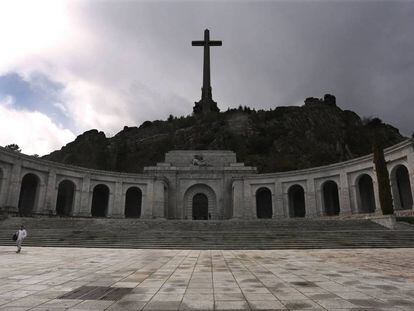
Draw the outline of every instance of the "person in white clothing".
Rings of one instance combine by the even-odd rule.
[[[16,243],[17,249],[16,253],[20,253],[21,249],[21,246],[23,241],[27,236],[27,232],[24,226],[22,224],[20,228],[17,232],[16,231],[17,237]]]

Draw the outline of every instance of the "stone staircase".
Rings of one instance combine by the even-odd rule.
[[[247,221],[235,220],[213,221],[162,220],[114,219],[70,218],[29,218],[11,217],[0,222],[0,245],[14,245],[11,236],[23,222],[26,227],[30,236],[24,242],[24,246],[72,247],[129,248],[205,249],[312,249],[335,248],[381,248],[414,247],[414,225],[398,225],[396,230],[390,230],[369,220],[359,219],[319,219],[255,220]]]

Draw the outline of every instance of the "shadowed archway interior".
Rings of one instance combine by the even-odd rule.
[[[92,217],[105,217],[107,216],[107,212],[109,199],[109,189],[106,185],[100,184],[96,186],[95,187],[93,191],[91,210],[91,213]]]
[[[333,181],[328,181],[323,184],[323,191],[324,209],[325,215],[330,216],[332,216],[339,215],[340,211],[338,188],[337,184]]]
[[[267,219],[272,218],[273,213],[272,208],[272,196],[271,192],[268,188],[264,187],[260,188],[256,191],[256,212],[257,218],[262,219]]]
[[[141,216],[142,195],[142,191],[137,187],[131,187],[127,190],[125,200],[125,217],[128,218],[140,218]]]
[[[360,203],[359,209],[361,213],[374,213],[376,208],[374,191],[372,178],[367,174],[363,174],[358,180],[359,200],[359,205]]]
[[[192,200],[192,219],[195,220],[208,220],[209,218],[208,199],[206,195],[202,193],[199,193],[195,194]]]
[[[292,217],[305,217],[306,211],[305,207],[305,203],[304,190],[302,186],[298,185],[294,185],[289,188],[288,194],[289,204],[289,216]]]
[[[35,174],[29,173],[24,176],[22,180],[20,193],[18,207],[20,216],[30,216],[32,213],[36,203],[39,189],[39,179]]]
[[[411,209],[413,206],[413,200],[411,186],[408,169],[403,165],[399,165],[394,171],[393,177],[392,175],[393,181],[393,193],[397,200],[394,200],[396,208],[405,210],[406,209]]]
[[[57,215],[62,216],[70,216],[72,213],[73,202],[74,202],[75,185],[72,181],[66,180],[64,180],[59,184],[57,198],[56,207],[56,211]]]

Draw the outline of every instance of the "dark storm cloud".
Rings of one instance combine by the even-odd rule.
[[[129,50],[128,56],[122,59],[131,69],[123,83],[128,91],[132,109],[141,123],[146,118],[163,118],[170,113],[178,115],[191,114],[193,102],[199,99],[202,76],[202,48],[191,46],[191,40],[202,39],[203,28],[210,28],[212,39],[223,40],[223,47],[212,47],[212,74],[213,96],[222,109],[243,105],[265,109],[283,105],[298,105],[308,96],[321,97],[327,92],[336,95],[338,105],[344,109],[351,109],[364,116],[377,116],[399,128],[405,134],[411,134],[414,113],[411,107],[414,93],[412,83],[414,72],[414,2],[404,1],[290,1],[286,2],[264,1],[241,2],[237,1],[150,1],[91,1],[76,3],[75,11],[85,27],[102,41],[96,61],[103,55],[111,60]],[[99,76],[106,75],[115,81],[126,72],[118,73],[119,59],[108,65],[109,70],[99,72]],[[134,65],[144,54],[148,57],[148,65]]]

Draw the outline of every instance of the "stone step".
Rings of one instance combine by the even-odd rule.
[[[28,229],[29,235],[23,244],[28,246],[73,247],[134,248],[196,249],[296,249],[329,248],[414,247],[414,230],[409,230],[405,226],[403,230],[390,230],[368,220],[361,219],[353,220],[323,220],[313,219],[232,221],[179,221],[123,219],[34,218],[25,218],[13,217],[0,222],[0,245],[15,245],[11,237],[22,222]]]

